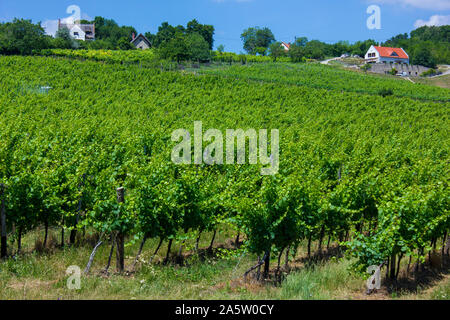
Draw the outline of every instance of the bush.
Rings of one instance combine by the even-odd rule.
[[[436,69],[432,69],[432,68],[424,72],[420,75],[422,77],[433,76],[438,74],[438,71]]]
[[[389,88],[390,89],[383,88],[378,91],[378,94],[383,97],[384,97],[388,96],[393,95],[393,90]]]
[[[398,71],[396,68],[392,68],[390,72],[389,73],[389,74],[394,75],[395,75],[399,72]]]

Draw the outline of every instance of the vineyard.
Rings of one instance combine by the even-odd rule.
[[[400,97],[406,97],[416,99],[442,101],[448,102],[450,99],[449,91],[441,88],[416,84],[410,82],[404,83],[395,79],[391,79],[374,75],[364,75],[354,72],[350,72],[318,64],[302,64],[272,63],[272,64],[244,66],[237,66],[217,70],[204,70],[205,73],[225,76],[240,79],[244,79],[258,81],[266,81],[274,83],[298,85],[321,89],[347,91],[366,94],[379,94],[381,90],[390,88],[393,92],[393,95]]]
[[[154,243],[150,261],[158,254],[162,255],[161,266],[183,265],[183,251],[199,252],[199,243],[209,242],[208,250],[213,251],[223,229],[230,233],[235,247],[219,250],[223,260],[248,253],[253,261],[242,277],[283,281],[284,273],[296,258],[299,247],[306,245],[306,260],[325,254],[331,243],[337,245],[352,262],[347,272],[358,272],[363,283],[368,266],[382,265],[386,280],[397,281],[402,261],[409,261],[407,269],[423,270],[429,257],[449,255],[446,245],[450,229],[449,192],[449,90],[392,79],[365,75],[314,64],[271,63],[206,69],[193,73],[121,63],[104,64],[97,61],[142,61],[140,56],[114,56],[107,52],[86,58],[87,52],[80,54],[86,61],[62,51],[51,54],[77,59],[56,59],[52,57],[0,57],[0,175],[3,225],[2,256],[7,259],[0,268],[22,255],[22,238],[42,228],[43,247],[48,246],[49,230],[59,230],[59,247],[76,248],[89,233],[97,236],[86,273],[109,267],[115,252],[117,272],[138,270],[146,243]],[[171,160],[171,132],[182,127],[193,133],[193,122],[202,120],[204,129],[252,128],[280,130],[280,170],[276,176],[261,176],[260,165],[175,165]],[[108,245],[107,261],[94,260],[96,248]],[[393,95],[381,96],[378,91],[390,87]],[[134,243],[139,244],[138,252],[131,252]],[[132,262],[126,264],[128,254],[133,256]]]

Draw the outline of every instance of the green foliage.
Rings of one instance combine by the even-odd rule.
[[[73,49],[77,48],[77,44],[76,40],[72,39],[70,35],[70,31],[66,28],[60,28],[56,33],[54,41],[53,39],[53,44],[54,48],[69,49]]]
[[[390,88],[383,88],[378,91],[378,94],[383,97],[387,97],[388,96],[393,95],[393,90]],[[396,74],[396,70],[395,73],[393,74]]]
[[[208,44],[200,34],[196,33],[190,33],[186,38],[186,45],[188,49],[189,57],[191,60],[196,61],[209,61],[211,57],[210,52],[209,46]]]
[[[126,38],[122,38],[118,40],[117,45],[117,49],[122,50],[134,50],[136,49],[134,45]]]
[[[435,69],[431,69],[433,68],[429,69],[428,71],[423,72],[420,76],[422,77],[433,76],[438,74],[438,71]]]
[[[389,74],[393,75],[397,75],[398,71],[396,68],[392,68],[389,72]]]
[[[362,70],[366,73],[372,68],[371,64],[368,63],[363,65],[359,68]]]
[[[224,45],[220,45],[217,47],[217,51],[221,54],[224,53],[225,47]]]
[[[0,57],[2,75],[0,122],[0,180],[7,185],[8,224],[15,223],[24,233],[47,221],[52,226],[63,226],[67,229],[86,226],[100,232],[118,231],[131,235],[147,235],[151,238],[192,240],[202,232],[216,229],[221,223],[242,233],[246,250],[256,254],[271,251],[278,253],[306,239],[323,241],[325,235],[339,241],[347,234],[357,234],[347,244],[350,254],[356,257],[355,269],[362,271],[368,265],[381,262],[389,256],[411,256],[421,260],[431,249],[430,242],[443,236],[450,227],[449,209],[448,166],[446,102],[434,102],[430,100],[448,100],[448,90],[339,70],[317,64],[265,64],[227,68],[210,75],[169,72],[132,65],[113,64],[44,57]],[[192,122],[202,118],[204,128],[277,128],[282,133],[279,174],[262,178],[259,165],[175,165],[169,160],[173,144],[170,138],[173,130],[183,128],[192,129]],[[132,58],[144,52],[61,50],[75,55],[82,51],[87,57]],[[385,99],[376,94],[380,87],[395,88],[395,96]],[[117,204],[115,189],[125,187],[125,203]],[[27,89],[49,84],[52,88],[47,95]],[[75,218],[81,194],[83,199],[78,225]],[[87,178],[83,186],[79,183],[85,173]]]
[[[14,19],[13,22],[0,23],[0,54],[9,55],[13,55],[17,54],[22,55],[31,55],[35,51],[48,48],[51,46],[50,41],[50,37],[46,36],[44,30],[40,24],[33,24],[30,20],[18,19]]]
[[[431,51],[427,46],[423,45],[422,45],[415,50],[414,55],[412,61],[412,63],[416,65],[420,65],[431,68],[436,68],[436,62],[433,56],[432,55]]]
[[[125,38],[129,43],[132,39],[132,33],[137,34],[136,29],[130,26],[120,26],[112,19],[107,19],[103,17],[98,16],[94,18],[93,24],[95,22],[95,34],[96,40],[104,40],[110,42],[115,47],[119,45],[120,39]],[[104,47],[100,49],[109,49]]]
[[[374,75],[366,75],[315,63],[294,64],[290,63],[266,63],[264,64],[256,64],[248,66],[233,66],[229,68],[205,70],[201,70],[202,73],[226,76],[231,76],[238,79],[245,80],[263,81],[269,83],[279,85],[287,85],[304,86],[308,88],[323,89],[339,92],[343,91],[368,94],[378,95],[381,88],[390,88],[396,97],[406,97],[418,99],[428,100],[449,101],[450,97],[448,89],[411,83],[403,80],[391,79]],[[260,60],[254,62],[270,62],[270,57],[256,57]]]
[[[203,25],[199,23],[196,19],[189,22],[186,27],[180,25],[175,27],[171,25],[167,22],[163,22],[158,28],[158,32],[154,35],[150,33],[146,33],[146,37],[152,42],[153,46],[158,48],[171,41],[177,38],[180,40],[180,34],[184,36],[189,38],[189,36],[194,34],[198,34],[207,42],[209,50],[212,50],[214,41],[213,37],[214,35],[214,27],[211,25]]]
[[[266,27],[262,29],[258,27],[252,27],[242,31],[241,38],[243,42],[243,47],[246,52],[253,55],[259,54],[264,56],[271,43],[275,41],[275,37],[270,29]]]
[[[211,25],[203,25],[199,23],[199,22],[195,19],[187,23],[186,29],[186,33],[189,35],[196,34],[196,33],[202,36],[204,40],[208,43],[208,49],[211,50],[213,49],[214,39],[213,40],[214,32],[214,27]]]
[[[161,58],[176,61],[179,63],[182,61],[186,60],[190,57],[189,53],[189,49],[186,43],[186,37],[181,32],[177,32],[175,36],[169,40],[162,43],[160,46],[158,51]]]
[[[405,33],[394,37],[385,42],[383,45],[393,47],[401,47],[407,51],[410,57],[411,63],[427,66],[434,68],[436,64],[450,64],[450,57],[449,26],[424,26],[412,31],[409,36]]]
[[[281,57],[286,56],[286,53],[280,42],[273,42],[269,47],[269,54],[273,59],[274,62],[278,61],[277,60],[277,58]]]

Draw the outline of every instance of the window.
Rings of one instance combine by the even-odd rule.
[[[79,33],[78,32],[74,32],[74,36],[79,36]]]

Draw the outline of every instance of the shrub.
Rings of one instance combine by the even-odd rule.
[[[384,97],[388,96],[393,95],[393,90],[390,88],[386,89],[388,88],[383,88],[378,91],[378,94],[382,96],[383,97]]]
[[[432,68],[424,72],[420,75],[422,77],[433,76],[438,74],[438,71],[436,69],[432,69]]]
[[[399,71],[395,68],[392,68],[390,72],[388,72],[392,75],[396,75],[398,72]]]

